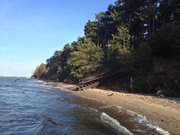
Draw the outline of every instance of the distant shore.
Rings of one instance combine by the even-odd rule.
[[[97,88],[86,89],[83,91],[74,91],[72,90],[76,88],[76,85],[67,84],[63,83],[47,82],[45,82],[45,84],[53,86],[62,90],[84,98],[95,100],[95,101],[100,102],[109,106],[120,106],[124,108],[135,112],[142,115],[146,116],[149,121],[158,126],[168,131],[170,134],[175,135],[179,135],[180,131],[180,101],[176,100],[172,100],[161,98],[150,96],[143,95],[133,94],[124,93],[111,91],[112,90],[96,89]]]

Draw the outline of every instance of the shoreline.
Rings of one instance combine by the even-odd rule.
[[[116,92],[109,90],[94,88],[85,89],[84,91],[74,91],[72,90],[76,88],[76,85],[66,84],[67,83],[51,82],[43,82],[47,85],[49,85],[64,91],[71,93],[76,96],[87,99],[93,100],[97,102],[102,103],[108,106],[119,106],[123,107],[123,108],[137,113],[142,115],[146,117],[149,122],[162,128],[167,131],[172,135],[179,135],[180,131],[180,101],[171,100],[163,98],[160,98],[152,96],[133,94],[118,92]]]

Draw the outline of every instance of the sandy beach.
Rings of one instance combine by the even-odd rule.
[[[135,94],[131,94],[119,92],[114,92],[110,90],[101,89],[95,88],[86,89],[83,91],[73,91],[73,89],[77,86],[69,84],[49,82],[45,84],[51,85],[64,91],[70,92],[75,95],[78,96],[85,98],[94,100],[101,103],[105,104],[109,106],[120,106],[124,108],[135,112],[144,116],[152,123],[166,130],[172,135],[180,135],[180,101],[176,100],[161,98],[156,97],[152,96],[141,95]]]

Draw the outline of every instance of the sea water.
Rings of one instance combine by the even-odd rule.
[[[69,93],[64,92],[52,87],[44,85],[41,81],[33,80],[25,78],[7,77],[0,77],[0,135],[131,135],[135,134],[140,135],[146,133],[154,135],[159,134],[155,129],[150,129],[153,127],[148,127],[149,122],[146,129],[144,126],[145,122],[137,124],[138,122],[134,120],[139,116],[134,115],[135,118],[127,117],[128,113],[124,111],[123,113],[116,110],[116,113],[119,113],[119,120],[113,118],[113,108],[109,107],[105,108],[100,104],[95,105],[92,102],[76,97]],[[134,126],[127,126],[132,125],[133,122]],[[115,109],[119,109],[118,107]]]

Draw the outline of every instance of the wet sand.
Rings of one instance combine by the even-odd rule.
[[[88,99],[91,99],[109,106],[120,106],[124,108],[135,112],[142,115],[146,116],[148,120],[149,121],[153,124],[158,126],[166,130],[172,135],[180,135],[180,101],[176,100],[172,100],[168,99],[155,97],[151,96],[124,93],[120,92],[114,92],[110,90],[100,89],[94,88],[86,89],[83,91],[72,91],[77,87],[74,85],[67,84],[63,83],[59,83],[49,82],[45,84],[51,85],[65,91],[70,92],[75,95],[78,96]]]

